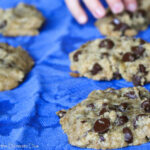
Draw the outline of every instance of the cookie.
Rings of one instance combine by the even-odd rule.
[[[118,37],[109,37],[111,38],[101,39],[97,39],[93,41],[88,42],[75,51],[71,53],[70,52],[71,67],[70,67],[72,71],[76,71],[82,76],[93,79],[94,80],[107,80],[118,79],[122,78],[122,77],[128,81],[132,81],[134,85],[138,86],[139,85],[143,85],[150,82],[150,44],[141,39],[137,39],[126,37],[116,38]]]
[[[75,146],[84,148],[105,149],[111,149],[124,147],[133,145],[137,145],[145,143],[150,140],[150,94],[145,88],[141,87],[136,87],[132,88],[124,88],[119,90],[109,89],[103,91],[99,90],[93,91],[88,97],[88,98],[83,101],[72,108],[68,110],[63,110],[56,113],[60,118],[60,123],[64,131],[68,137],[69,143]]]
[[[112,69],[112,65],[109,59],[110,59],[109,51],[110,51],[115,48],[114,42],[112,40],[108,39],[105,39],[107,40],[103,42],[103,40],[97,39],[98,40],[88,42],[80,47],[79,49],[75,51],[70,54],[71,66],[71,70],[74,71],[78,71],[81,77],[82,76],[83,76],[94,79],[95,80],[111,80],[113,77],[114,70]],[[106,44],[107,43],[109,44]]]
[[[15,48],[5,43],[0,43],[0,91],[9,90],[14,88],[18,86],[23,80],[25,76],[31,69],[34,63],[32,59],[28,54],[26,51],[25,51],[20,47]]]
[[[116,14],[111,13],[110,9],[109,11],[108,9],[106,17],[98,20],[95,24],[98,28],[102,34],[109,36],[133,36],[137,34],[140,30],[145,30],[148,26],[150,23],[150,16],[149,12],[150,8],[150,2],[147,0],[139,1],[139,3],[142,3],[138,5],[140,7],[134,12],[124,11],[123,13],[115,15]]]
[[[0,9],[0,33],[4,35],[5,36],[23,36],[27,35],[31,36],[36,35],[39,33],[39,29],[42,25],[44,21],[44,18],[40,12],[33,6],[21,3],[14,8],[4,10],[2,9]]]

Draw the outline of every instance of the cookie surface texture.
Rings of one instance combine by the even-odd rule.
[[[62,110],[56,113],[60,118],[60,123],[64,131],[68,137],[69,143],[75,146],[88,148],[101,149],[108,149],[119,148],[133,145],[137,145],[145,143],[149,141],[150,133],[150,94],[145,88],[141,87],[136,87],[132,88],[124,88],[119,90],[109,89],[103,91],[99,90],[93,91],[88,97],[88,98],[83,101],[72,108],[68,110]]]
[[[14,88],[18,86],[23,80],[25,76],[31,69],[34,63],[32,59],[28,54],[26,51],[25,51],[20,47],[15,48],[5,43],[0,43],[0,91],[9,90]]]
[[[82,76],[93,79],[94,80],[107,80],[124,78],[128,81],[132,81],[134,85],[138,86],[139,85],[143,85],[150,82],[150,44],[141,39],[136,39],[129,37],[115,37],[109,37],[111,38],[102,39],[98,39],[88,42],[75,51],[73,51],[70,55],[71,65],[71,69],[72,71],[76,71]]]
[[[134,12],[124,11],[123,13],[116,15],[115,15],[108,9],[106,17],[105,17],[101,19],[97,20],[95,24],[102,34],[109,36],[132,36],[136,35],[139,31],[144,30],[147,28],[150,23],[150,13],[149,15],[150,7],[150,2],[147,0],[142,0],[144,1],[139,0],[138,2],[139,4],[139,8]]]
[[[33,6],[22,3],[20,3],[15,8],[5,9],[7,10],[0,9],[0,33],[4,35],[5,36],[23,36],[27,35],[32,36],[36,35],[39,33],[39,29],[42,25],[44,21],[44,18],[40,12]]]

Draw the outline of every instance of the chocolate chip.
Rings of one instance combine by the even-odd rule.
[[[93,109],[95,108],[95,105],[92,103],[91,103],[86,106]]]
[[[100,140],[101,142],[105,141],[105,137],[104,139],[103,135],[100,135]]]
[[[96,75],[98,72],[102,71],[102,67],[97,63],[95,63],[92,70],[91,71],[92,75]]]
[[[148,72],[147,73],[146,68],[143,64],[139,64],[139,71],[142,73],[147,74]]]
[[[130,17],[131,18],[132,18],[134,14],[132,13],[134,12],[127,11],[126,12]]]
[[[0,29],[4,28],[7,24],[7,22],[8,21],[4,20],[0,22]]]
[[[127,103],[121,103],[118,108],[119,111],[124,112],[126,111],[129,104]]]
[[[141,77],[136,75],[133,75],[132,80],[133,84],[136,86],[140,86],[142,84],[141,81]]]
[[[139,46],[135,46],[131,48],[131,49],[134,53],[136,56],[136,58],[138,58],[142,56],[145,50],[145,47],[144,49],[141,45]]]
[[[147,136],[145,137],[147,141],[150,141],[150,137]]]
[[[124,54],[122,58],[122,61],[127,62],[131,62],[135,60],[136,58],[137,57],[133,54],[129,52],[128,52]]]
[[[140,114],[136,116],[136,120],[138,121],[140,117],[147,116],[146,114]]]
[[[99,114],[99,115],[103,115],[106,111],[107,113],[107,109],[106,108],[102,108],[102,109]]]
[[[137,127],[137,121],[138,121],[140,117],[146,116],[146,114],[141,114],[137,115],[133,121],[133,126],[135,130]]]
[[[5,61],[2,59],[0,59],[0,63],[3,64],[4,64]]]
[[[66,112],[65,110],[62,110],[57,113],[57,114],[59,118],[65,117],[63,116],[67,113]]]
[[[76,52],[73,56],[73,60],[77,62],[79,60],[78,57],[78,56],[82,54],[82,52],[80,50]]]
[[[118,107],[118,105],[113,105],[108,107],[110,108],[108,109],[116,111]]]
[[[112,11],[109,10],[106,15],[107,16],[111,16],[113,14]]]
[[[104,39],[106,40],[102,40],[99,46],[100,48],[104,48],[111,49],[114,47],[114,42],[113,41],[109,39]]]
[[[148,100],[144,101],[141,105],[141,106],[144,110],[146,112],[150,113],[150,100]]]
[[[145,17],[147,14],[147,12],[145,10],[141,9],[140,9],[136,11],[136,17],[140,17],[139,16]]]
[[[121,117],[117,117],[116,124],[116,125],[120,126],[123,125],[128,122],[128,118],[125,116],[119,116]]]
[[[137,97],[134,91],[130,91],[130,92],[124,94],[124,96],[129,97],[127,98],[133,99],[137,98]]]
[[[135,130],[137,127],[136,120],[134,118],[133,122],[133,126]]]
[[[114,29],[115,31],[119,31],[123,32],[123,35],[125,31],[130,28],[126,23],[122,23],[119,19],[115,18],[114,20],[113,18],[112,24],[114,25]]]
[[[6,64],[5,64],[8,68],[12,68],[16,66],[16,63],[12,61],[13,62],[10,62]]]
[[[104,107],[108,106],[108,103],[104,103],[103,102],[102,107]]]
[[[108,104],[109,103],[103,103],[102,105],[102,109],[100,110],[99,115],[102,115],[106,112],[108,112],[107,108]]]
[[[147,95],[146,95],[141,91],[139,91],[139,95],[141,99],[147,98],[146,99],[148,98]]]
[[[110,55],[107,53],[102,53],[101,56],[101,58],[108,57]]]
[[[124,23],[121,23],[115,27],[115,30],[119,30],[123,32],[124,33],[128,28],[129,30],[129,26],[128,25]]]
[[[100,132],[98,133],[102,134],[108,131],[110,126],[110,122],[109,119],[105,118],[100,118],[102,119],[99,119],[95,122],[94,127],[94,131],[96,132]]]
[[[83,123],[83,124],[87,122],[88,121],[83,120],[83,121],[80,122]]]
[[[146,41],[142,39],[140,39],[140,45],[142,45],[146,43]]]
[[[124,127],[126,128],[123,128],[124,138],[125,142],[130,143],[134,142],[133,141],[133,135],[131,131],[128,127]]]
[[[102,53],[102,55],[108,57],[110,55],[107,53]]]
[[[122,78],[121,74],[119,72],[115,72],[114,74],[113,72],[113,77],[114,79],[118,79]]]

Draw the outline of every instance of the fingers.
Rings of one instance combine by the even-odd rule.
[[[106,12],[103,6],[100,2],[99,0],[83,0],[83,1],[88,8],[91,12],[95,18],[101,18],[105,16]]]
[[[81,6],[79,2],[79,0],[65,0],[68,8],[76,20],[81,24],[85,24],[87,22],[88,18],[85,12]]]
[[[134,11],[137,9],[137,4],[136,0],[124,0],[125,5],[126,9],[133,12]]]
[[[115,14],[122,12],[125,8],[130,11],[135,11],[137,8],[137,4],[136,0],[106,0],[113,13],[117,13]],[[79,0],[65,0],[67,5],[67,6],[72,14],[75,18],[80,24],[83,24],[87,22],[88,18],[85,12],[81,6]],[[100,18],[104,17],[106,13],[105,9],[101,3],[100,4],[100,0],[83,0],[83,1],[88,8],[91,12],[95,18]]]
[[[124,5],[122,1],[123,0],[106,0],[113,13],[117,13],[115,14],[122,12],[124,9]]]

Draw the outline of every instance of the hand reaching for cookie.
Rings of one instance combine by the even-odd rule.
[[[116,14],[121,12],[125,9],[129,10],[130,11],[135,11],[137,7],[137,3],[136,0],[106,0],[109,6],[112,11],[112,12]],[[84,24],[86,23],[88,19],[87,15],[81,6],[79,0],[65,0],[67,6],[74,17],[80,24]],[[95,18],[101,18],[105,16],[106,12],[105,8],[104,7],[100,1],[101,0],[83,0],[84,3],[90,11]]]

